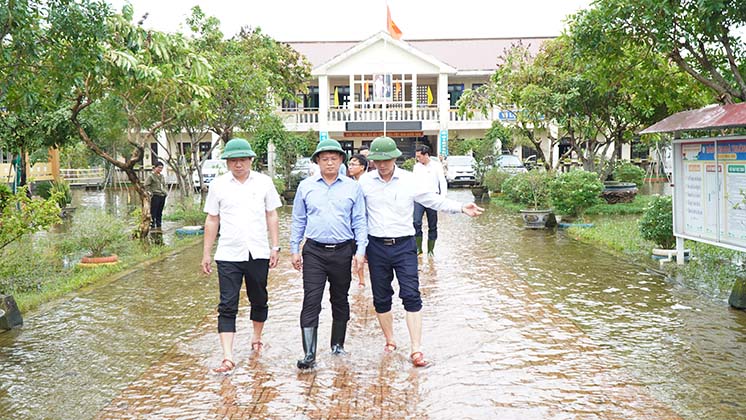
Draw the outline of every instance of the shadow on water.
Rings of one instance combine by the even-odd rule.
[[[327,353],[331,321],[328,292],[323,302],[319,333],[319,368],[302,374],[293,365],[301,353],[298,319],[302,297],[302,278],[290,266],[287,252],[270,277],[270,314],[264,338],[267,347],[258,355],[251,353],[246,300],[239,316],[236,346],[237,372],[230,378],[216,378],[205,373],[221,360],[213,324],[217,294],[216,277],[206,278],[197,273],[202,247],[195,247],[105,285],[91,288],[26,316],[26,325],[20,330],[0,335],[0,418],[145,418],[211,418],[233,413],[240,418],[530,418],[677,418],[665,406],[687,419],[733,419],[746,417],[742,397],[746,392],[742,374],[746,369],[746,316],[674,284],[646,269],[567,238],[562,232],[523,230],[519,216],[490,205],[482,219],[468,219],[461,215],[441,215],[435,260],[423,260],[420,277],[424,306],[424,351],[435,364],[427,370],[412,370],[408,361],[408,337],[401,304],[394,298],[396,353],[383,355],[383,341],[371,303],[370,288],[350,287],[351,318],[346,347],[351,355],[337,360]],[[289,206],[281,210],[283,249],[288,249]],[[471,198],[469,190],[453,190],[450,197],[465,201]]]

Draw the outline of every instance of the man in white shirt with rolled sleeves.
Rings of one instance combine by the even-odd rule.
[[[406,320],[411,342],[410,359],[415,367],[425,367],[429,365],[421,350],[422,317],[421,313],[422,303],[420,295],[414,229],[411,219],[415,202],[438,211],[453,213],[464,213],[472,217],[480,215],[484,210],[473,203],[463,204],[436,194],[427,184],[428,180],[396,167],[395,159],[402,155],[394,140],[388,137],[378,137],[372,142],[368,158],[376,163],[376,170],[363,175],[359,181],[365,197],[368,220],[369,243],[366,249],[376,314],[386,340],[384,351],[391,352],[397,348],[393,338],[393,316],[391,312],[393,291],[392,284],[395,272],[399,285],[401,299],[406,312]]]
[[[415,157],[417,161],[413,168],[413,174],[424,177],[428,182],[428,187],[439,195],[445,197],[447,193],[447,181],[442,167],[439,161],[432,159],[430,155],[430,147],[426,145],[418,145],[415,151]],[[413,221],[417,251],[418,255],[422,253],[422,248],[423,236],[422,225],[423,215],[427,216],[428,231],[427,236],[427,250],[428,256],[433,256],[435,244],[438,236],[437,228],[438,218],[437,211],[426,207],[419,203],[415,202],[414,207]]]
[[[211,183],[204,209],[206,213],[205,229],[201,267],[205,274],[211,274],[211,251],[219,229],[220,237],[215,255],[218,271],[220,294],[220,302],[218,306],[218,330],[224,359],[214,372],[224,374],[230,374],[235,366],[233,346],[241,285],[245,280],[247,293],[251,305],[250,316],[253,326],[251,345],[253,351],[260,351],[263,345],[261,337],[268,310],[267,276],[269,268],[276,268],[280,249],[278,244],[279,226],[277,208],[281,206],[281,201],[272,181],[268,176],[252,171],[251,166],[256,155],[247,140],[235,138],[227,142],[221,158],[226,159],[229,172],[214,179]]]

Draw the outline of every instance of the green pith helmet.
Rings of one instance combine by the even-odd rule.
[[[235,138],[228,141],[225,146],[222,154],[220,159],[241,158],[251,158],[256,157],[256,153],[252,149],[250,144],[247,140],[240,138]]]
[[[342,148],[339,142],[333,139],[329,138],[319,142],[316,149],[311,157],[311,162],[317,163],[317,156],[322,152],[328,151],[331,152],[337,152],[342,155],[343,163],[345,163],[347,159],[347,155]]]
[[[381,136],[374,139],[370,146],[368,159],[374,161],[395,159],[402,155],[402,153],[397,147],[395,142],[392,138]]]

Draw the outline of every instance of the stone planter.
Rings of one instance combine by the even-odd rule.
[[[23,320],[20,312],[12,296],[0,294],[0,331],[9,330],[23,325]]]
[[[475,199],[475,201],[482,201],[486,199],[489,200],[489,192],[486,186],[475,186],[471,187],[471,191]]]
[[[525,209],[520,211],[523,220],[526,228],[533,229],[543,229],[549,227],[553,227],[557,224],[555,216],[551,209]]]
[[[632,183],[612,182],[604,182],[604,189],[601,194],[601,196],[607,203],[612,204],[632,202],[634,199],[638,191],[636,184]]]

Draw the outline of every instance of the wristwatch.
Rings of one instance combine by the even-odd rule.
[[[281,249],[281,247],[277,246],[273,247],[271,247],[272,252],[273,251],[277,251],[278,253]]]

